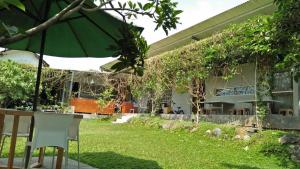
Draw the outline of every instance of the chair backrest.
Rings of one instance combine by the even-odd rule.
[[[81,123],[81,119],[77,118],[74,118],[68,130],[68,138],[72,140],[78,140],[80,121]]]
[[[31,119],[31,117],[29,116],[20,116],[18,130],[18,134],[29,134]],[[3,132],[3,133],[7,134],[11,134],[12,133],[14,117],[13,115],[5,115],[4,121]]]
[[[35,127],[34,136],[32,144],[32,151],[37,148],[49,146],[54,146],[61,147],[65,149],[67,146],[68,130],[74,118],[74,115],[70,114],[45,113],[37,112],[34,114],[35,122]]]

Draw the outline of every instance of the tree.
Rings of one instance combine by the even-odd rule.
[[[155,30],[162,28],[167,35],[171,29],[175,29],[177,24],[179,23],[179,19],[178,15],[183,11],[176,9],[178,3],[171,0],[149,0],[144,3],[138,1],[134,2],[130,0],[124,2],[121,0],[97,0],[97,5],[93,6],[90,5],[92,0],[68,0],[69,5],[47,20],[46,21],[26,30],[18,31],[16,27],[2,23],[2,28],[0,28],[0,46],[9,44],[23,39],[29,36],[32,36],[42,31],[67,18],[74,13],[82,11],[89,12],[94,12],[99,10],[106,11],[112,11],[120,15],[124,22],[128,22],[132,17],[145,16],[150,17],[156,24]],[[128,34],[124,33],[123,35],[124,40],[118,42],[118,46],[111,48],[118,49],[114,56],[120,56],[119,60],[122,62],[115,65],[113,69],[120,70],[130,66],[141,76],[143,67],[145,55],[148,49],[146,42],[137,29],[130,29]],[[8,9],[12,5],[13,5],[23,9],[23,7],[19,0],[2,0],[0,4]],[[24,10],[25,14],[27,12],[25,8]]]
[[[280,49],[280,55],[282,62],[277,66],[283,69],[289,69],[293,71],[295,77],[299,78],[300,76],[300,28],[299,30],[300,24],[300,17],[299,13],[300,9],[300,0],[274,0],[274,1],[278,7],[278,9],[275,13],[274,17],[274,21],[276,30],[274,45],[275,47]]]
[[[0,87],[1,85],[0,94],[0,105],[7,107],[13,108],[15,106],[21,105],[26,102],[29,98],[31,98],[33,91],[34,93],[35,75],[35,71],[33,71],[30,67],[22,65],[20,65],[14,62],[10,61],[1,61],[0,64]]]

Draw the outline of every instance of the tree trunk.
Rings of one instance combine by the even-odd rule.
[[[199,123],[200,121],[200,116],[203,110],[203,108],[201,106],[201,101],[203,101],[205,92],[204,89],[204,85],[203,80],[199,79],[196,79],[196,77],[193,81],[193,86],[192,84],[190,92],[193,97],[194,97],[195,101],[192,103],[195,105],[196,109],[196,123]]]

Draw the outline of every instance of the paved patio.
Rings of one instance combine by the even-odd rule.
[[[39,169],[51,169],[52,159],[52,157],[45,157],[44,165],[46,165],[42,168]],[[78,169],[77,163],[78,165],[77,161],[70,159],[69,160],[68,164],[68,169]],[[80,169],[97,169],[95,168],[90,166],[83,163],[80,163]],[[22,160],[21,158],[15,158],[14,163],[15,166],[21,166]],[[1,158],[0,161],[1,164],[7,164],[7,158]],[[37,158],[33,158],[33,162],[37,161]]]

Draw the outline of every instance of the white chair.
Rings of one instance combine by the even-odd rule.
[[[37,112],[34,114],[35,124],[34,136],[31,143],[27,144],[31,146],[30,161],[31,161],[33,151],[38,148],[47,147],[59,147],[64,148],[65,152],[67,152],[68,146],[68,130],[70,127],[74,118],[74,115],[67,114],[47,113],[43,113]],[[67,159],[66,157],[65,160]]]
[[[74,118],[70,127],[68,130],[68,147],[69,149],[69,141],[76,141],[77,143],[77,153],[78,169],[80,169],[80,150],[79,133],[79,128],[81,120],[81,119]],[[66,154],[67,152],[66,159],[66,164],[65,162],[66,167],[64,168],[67,168],[68,164],[68,150],[67,148]]]
[[[2,154],[2,153],[6,138],[12,136],[12,132],[13,126],[14,116],[10,115],[6,115],[4,119],[4,123],[3,130],[1,134],[2,136],[0,152],[0,158]],[[17,137],[24,137],[28,139],[29,135],[30,128],[31,118],[30,116],[21,116],[19,120],[19,124],[18,128]],[[24,154],[25,156],[25,153]],[[23,159],[24,161],[24,158]]]

